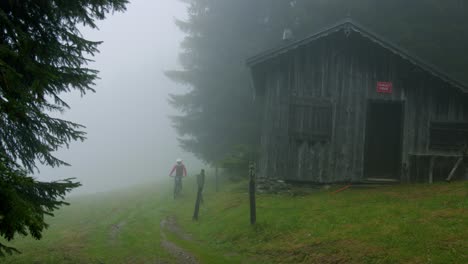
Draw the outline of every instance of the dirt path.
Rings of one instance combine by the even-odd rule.
[[[174,217],[167,217],[160,222],[161,232],[161,246],[166,250],[176,259],[177,263],[186,264],[197,264],[199,263],[193,255],[189,252],[180,247],[173,243],[167,240],[166,232],[172,233],[184,240],[191,241],[192,237],[188,234],[184,233],[178,225]]]
[[[110,232],[109,234],[111,243],[115,243],[116,242],[121,230],[126,224],[126,222],[124,221],[122,221],[117,224],[112,225],[111,228]]]

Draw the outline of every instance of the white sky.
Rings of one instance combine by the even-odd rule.
[[[82,33],[87,39],[105,42],[100,46],[101,53],[94,58],[95,62],[89,66],[100,71],[100,78],[95,85],[96,93],[90,93],[83,97],[76,93],[63,96],[72,108],[62,118],[85,125],[88,139],[84,142],[73,142],[69,149],[60,150],[55,155],[73,165],[69,167],[51,168],[41,167],[37,178],[48,181],[72,177],[76,177],[83,185],[76,193],[87,193],[103,191],[156,180],[161,177],[166,177],[176,158],[183,158],[190,172],[197,172],[202,165],[193,156],[180,150],[176,139],[177,135],[171,125],[168,115],[177,113],[167,102],[169,93],[183,93],[189,88],[179,86],[171,82],[164,75],[162,71],[179,68],[177,59],[180,42],[184,36],[174,24],[174,18],[185,18],[185,7],[179,0],[133,0],[128,6],[127,12],[114,14],[99,23],[100,30],[83,29]]]

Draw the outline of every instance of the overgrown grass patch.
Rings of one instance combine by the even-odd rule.
[[[257,195],[257,224],[254,228],[249,225],[249,215],[247,186],[244,182],[226,187],[222,192],[216,193],[208,190],[205,194],[205,203],[200,214],[200,221],[194,224],[190,219],[192,206],[188,200],[183,207],[173,211],[181,219],[185,219],[181,224],[210,247],[223,252],[235,251],[251,260],[267,263],[337,263],[341,262],[350,263],[468,263],[468,233],[468,183],[464,182],[447,184],[443,183],[431,185],[401,185],[367,189],[357,188],[334,194],[330,191],[323,190],[300,196],[282,195]]]
[[[56,216],[46,220],[50,225],[49,229],[45,231],[41,240],[37,241],[28,237],[18,237],[13,242],[4,242],[15,247],[24,253],[0,259],[1,263],[102,263],[153,263],[159,260],[169,261],[172,259],[170,255],[160,248],[160,233],[159,222],[165,215],[161,210],[165,207],[167,196],[164,185],[157,187],[153,185],[149,187],[135,187],[131,189],[80,197],[69,198],[71,205],[63,208],[56,212]]]
[[[257,225],[250,226],[247,182],[223,183],[219,192],[215,192],[214,181],[209,176],[204,194],[205,202],[201,208],[198,222],[192,221],[196,193],[195,180],[191,178],[184,180],[183,196],[175,200],[172,196],[172,181],[161,185],[141,187],[129,190],[71,199],[72,205],[57,212],[56,217],[47,220],[51,225],[40,242],[22,237],[11,244],[22,250],[24,254],[3,259],[4,263],[150,263],[161,260],[170,262],[175,260],[160,245],[160,221],[166,217],[174,216],[183,231],[191,234],[193,240],[186,240],[169,231],[165,232],[167,239],[193,254],[203,263],[468,263],[468,183],[464,182],[427,185],[402,185],[367,189],[352,188],[336,194],[331,193],[340,186],[328,190],[302,190],[299,195],[271,195],[263,194],[257,196]]]

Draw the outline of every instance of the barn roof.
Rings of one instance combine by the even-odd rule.
[[[440,69],[410,53],[404,49],[389,41],[368,29],[351,19],[345,19],[335,24],[301,40],[295,41],[279,47],[268,50],[250,58],[247,61],[247,66],[252,67],[258,64],[272,59],[282,54],[287,53],[317,40],[328,36],[334,33],[344,30],[350,30],[358,33],[364,37],[390,51],[433,75],[462,90],[463,92],[468,93],[468,86],[460,81],[450,76]]]

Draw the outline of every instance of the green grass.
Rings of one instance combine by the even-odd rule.
[[[406,185],[366,189],[350,189],[334,195],[329,191],[319,191],[302,196],[280,195],[259,195],[257,202],[258,225],[253,228],[249,226],[249,213],[246,183],[228,186],[218,194],[209,193],[202,209],[199,223],[193,223],[190,219],[192,204],[185,204],[175,213],[183,226],[197,237],[202,239],[208,248],[227,254],[243,256],[246,261],[262,263],[468,263],[468,183],[461,183],[425,185]]]
[[[366,189],[352,188],[334,195],[331,190],[321,190],[302,195],[259,195],[257,201],[257,225],[253,227],[249,225],[247,186],[245,182],[224,184],[219,193],[213,192],[212,179],[208,179],[204,204],[201,209],[199,222],[192,222],[195,193],[194,180],[190,179],[184,182],[183,196],[175,201],[171,198],[172,183],[150,186],[126,191],[71,199],[72,205],[59,211],[54,218],[48,220],[51,225],[40,242],[23,237],[9,244],[21,249],[24,254],[7,258],[1,263],[154,263],[159,260],[174,261],[171,256],[160,247],[160,221],[167,216],[174,216],[185,231],[193,236],[193,241],[183,240],[175,234],[165,232],[168,239],[195,255],[203,263],[468,263],[468,182],[429,185],[406,185]],[[120,224],[119,232],[112,231]]]
[[[22,254],[7,258],[1,263],[147,263],[152,263],[161,259],[170,259],[169,255],[160,248],[160,220],[165,216],[164,205],[171,201],[165,192],[160,191],[166,189],[162,186],[139,187],[132,190],[82,197],[70,198],[71,206],[65,207],[57,212],[56,216],[47,220],[51,227],[43,233],[43,240],[37,241],[29,237],[24,238],[20,237],[12,243],[6,242],[22,251]],[[118,232],[116,226],[121,225]]]

